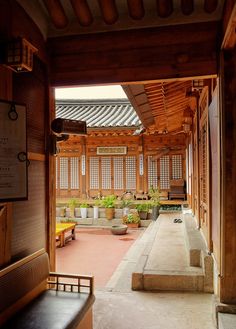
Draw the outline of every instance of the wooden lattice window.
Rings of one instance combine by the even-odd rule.
[[[109,157],[102,157],[101,160],[101,165],[102,183],[102,189],[111,189],[111,158]]]
[[[68,158],[66,157],[60,157],[60,189],[68,189]]]
[[[182,176],[182,155],[172,155],[172,179],[180,179],[184,178]]]
[[[115,157],[113,158],[114,174],[114,189],[123,189],[123,181],[124,177],[123,172],[124,168],[123,167],[123,157]]]
[[[136,157],[134,156],[127,156],[126,159],[126,189],[129,190],[136,189]]]
[[[89,165],[90,167],[90,189],[99,189],[99,157],[90,157]]]
[[[164,156],[160,158],[160,188],[163,189],[169,189],[170,183],[169,185],[170,180],[169,169],[169,156]]]
[[[157,160],[154,160],[152,156],[148,156],[148,187],[150,188],[152,185],[155,188],[157,188],[158,184],[157,164]]]
[[[70,166],[71,172],[70,170],[71,178],[71,189],[79,189],[79,158],[77,157],[71,157],[70,160]]]

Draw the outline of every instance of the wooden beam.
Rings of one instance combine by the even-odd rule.
[[[143,4],[143,0],[127,0],[127,3],[130,17],[136,20],[139,20],[143,18],[145,14],[145,12]]]
[[[93,21],[93,17],[90,9],[88,4],[86,0],[79,0],[81,1],[74,0],[70,0],[72,6],[80,24],[80,25],[85,26],[89,26],[91,25]]]
[[[104,20],[106,24],[113,24],[117,21],[118,17],[118,13],[115,1],[113,0],[98,0],[101,12]]]
[[[111,32],[107,33],[55,38],[50,39],[48,43],[51,55],[51,81],[54,86],[83,85],[105,83],[115,83],[163,79],[188,77],[209,75],[217,73],[216,52],[218,23],[214,22],[208,22],[199,24],[190,24],[187,29],[185,25],[163,27],[156,29],[148,29]],[[184,53],[188,53],[190,60],[180,64],[177,59],[180,51]]]
[[[58,0],[43,0],[44,4],[47,9],[49,15],[53,23],[56,28],[61,29],[65,28],[68,24],[68,20],[65,13],[60,1]]]

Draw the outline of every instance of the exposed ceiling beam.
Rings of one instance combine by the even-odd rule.
[[[74,0],[70,0],[72,6],[80,24],[83,26],[89,26],[91,25],[93,21],[93,17],[90,9],[88,4],[86,0],[79,0],[81,1]]]
[[[143,0],[127,0],[127,2],[129,14],[132,19],[139,20],[143,18],[145,14],[144,6],[143,4]]]
[[[60,1],[58,0],[43,0],[44,4],[47,9],[49,15],[55,27],[59,29],[64,29],[68,24],[68,19],[62,6]]]
[[[106,24],[113,24],[117,21],[118,17],[118,13],[116,5],[115,0],[98,0],[102,15],[104,20]]]

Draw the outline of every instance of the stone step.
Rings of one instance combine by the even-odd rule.
[[[175,273],[175,274],[169,272],[163,273],[147,273],[144,270],[143,277],[143,290],[152,291],[193,291],[197,292],[204,291],[204,277],[203,273],[196,274],[192,273],[191,274],[187,272],[179,274]]]
[[[218,328],[221,329],[235,329],[236,327],[236,314],[218,313]]]
[[[186,247],[188,251],[189,258],[189,262],[190,266],[194,266],[199,267],[203,266],[203,262],[204,258],[208,253],[207,251],[207,247],[203,237],[200,231],[197,227],[197,225],[194,219],[191,214],[185,214],[184,217],[185,239]]]

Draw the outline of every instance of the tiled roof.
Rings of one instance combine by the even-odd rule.
[[[116,127],[136,127],[140,126],[141,122],[134,109],[128,100],[124,99],[110,99],[103,100],[56,100],[56,117],[65,118],[65,119],[82,120],[87,122],[87,128]]]

